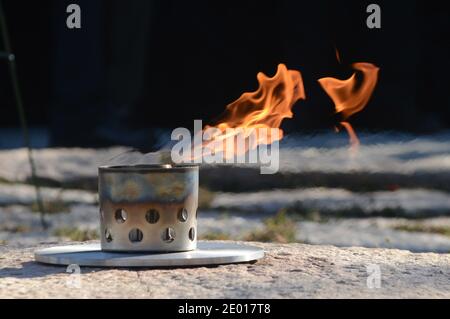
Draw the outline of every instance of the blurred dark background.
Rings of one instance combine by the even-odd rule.
[[[286,132],[312,132],[332,129],[335,120],[332,103],[317,83],[317,79],[324,76],[344,78],[352,74],[348,64],[360,61],[373,62],[381,68],[378,86],[366,109],[350,119],[357,130],[377,131],[390,130],[419,133],[433,133],[450,128],[450,41],[450,8],[440,1],[338,1],[326,0],[304,1],[213,1],[65,0],[43,1],[5,0],[4,5],[13,49],[16,55],[19,78],[29,125],[33,128],[34,146],[89,146],[96,147],[120,144],[151,150],[159,147],[161,133],[179,126],[192,128],[194,118],[212,122],[223,110],[226,105],[239,97],[242,92],[256,90],[256,74],[260,71],[273,76],[278,63],[285,63],[288,67],[302,71],[307,98],[294,106],[295,117],[282,123]],[[20,130],[6,61],[0,62],[1,147],[15,147],[12,137]],[[366,25],[366,6],[373,2],[381,5],[382,29],[368,29]],[[81,6],[81,29],[67,29],[66,24],[66,6],[75,2]],[[335,48],[339,50],[343,61],[341,65],[336,61]]]

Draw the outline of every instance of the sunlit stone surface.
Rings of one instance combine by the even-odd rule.
[[[450,298],[450,254],[415,254],[407,251],[384,249],[350,248],[346,249],[329,246],[315,246],[300,244],[271,244],[251,243],[264,248],[267,252],[265,258],[253,264],[243,264],[181,269],[117,269],[81,268],[80,278],[66,273],[66,268],[38,264],[33,261],[33,251],[44,246],[21,249],[0,247],[0,298],[112,298],[289,298],[422,298]]]

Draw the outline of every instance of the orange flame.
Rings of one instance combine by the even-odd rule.
[[[354,63],[352,66],[355,72],[349,79],[343,80],[329,77],[318,79],[321,86],[334,102],[336,111],[337,113],[341,113],[344,121],[340,123],[347,131],[350,137],[350,141],[353,149],[358,149],[359,141],[351,125],[346,121],[351,115],[360,111],[366,106],[372,94],[377,83],[379,68],[371,63],[361,62],[363,63]],[[357,76],[362,78],[359,82]]]
[[[256,140],[245,145],[245,152],[256,147],[261,144],[270,144],[283,137],[283,131],[279,128],[284,118],[292,118],[293,114],[291,110],[294,103],[300,99],[305,99],[305,95],[301,73],[294,70],[288,70],[284,64],[279,64],[275,75],[270,78],[261,72],[257,74],[257,79],[260,87],[255,91],[243,93],[237,100],[228,105],[218,124],[213,126],[205,126],[204,131],[212,128],[216,129],[208,141],[203,143],[202,147],[212,151],[222,148],[217,145],[225,145],[225,157],[228,158],[234,156],[243,154],[238,154],[236,146],[232,150],[226,145],[237,145],[230,140],[234,140],[238,134],[244,134],[246,140],[258,129],[267,129],[268,136],[259,136],[256,131]],[[278,133],[273,136],[270,133],[270,129],[278,128]],[[228,132],[227,128],[240,129]]]
[[[349,136],[351,148],[352,148],[353,153],[356,152],[359,147],[360,143],[360,142],[352,126],[351,126],[349,122],[343,121],[339,123],[345,128]]]

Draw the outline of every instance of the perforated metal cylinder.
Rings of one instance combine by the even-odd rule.
[[[145,251],[164,252],[187,251],[196,249],[197,241],[198,174],[198,166],[144,165],[136,166],[104,166],[99,168],[99,192],[101,236],[101,248],[105,251]]]

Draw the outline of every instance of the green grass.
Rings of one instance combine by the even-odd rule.
[[[53,233],[55,236],[68,238],[73,241],[85,241],[97,239],[99,238],[99,235],[97,230],[92,230],[80,229],[73,227],[64,227],[56,229]]]
[[[65,212],[70,212],[70,205],[66,203],[62,202],[64,201],[54,200],[56,201],[44,201],[43,206],[44,204],[45,213],[48,214],[55,214]],[[33,203],[31,207],[31,211],[34,212],[39,212],[39,209],[37,203]]]
[[[0,184],[15,184],[15,183],[2,177],[0,177]]]
[[[229,240],[231,239],[229,235],[224,233],[219,232],[215,233],[213,232],[209,232],[211,233],[207,233],[201,236],[199,236],[199,239],[208,240]]]
[[[214,192],[211,191],[206,188],[202,187],[199,188],[199,192],[198,205],[199,209],[202,209],[209,208],[211,203],[213,200],[215,195]]]
[[[285,210],[281,210],[273,217],[267,218],[264,222],[264,229],[252,232],[245,237],[245,240],[252,241],[271,242],[284,243],[288,243],[297,242],[296,237],[296,222],[293,218],[288,216]]]
[[[394,227],[392,227],[396,230],[410,232],[420,232],[438,234],[450,237],[450,226],[439,226],[425,225],[417,223],[418,224],[402,225],[398,225]]]
[[[0,226],[0,230],[2,231],[16,233],[23,233],[31,231],[29,226],[18,225],[12,226],[2,226],[4,225]]]

